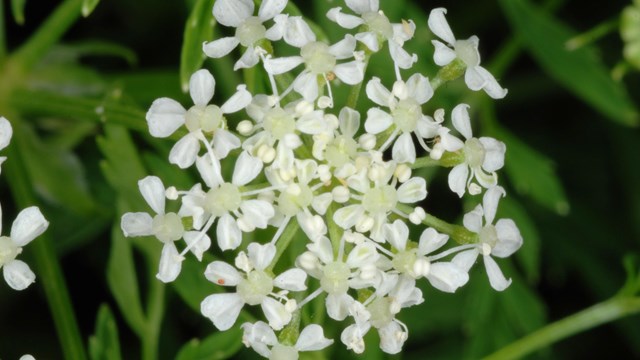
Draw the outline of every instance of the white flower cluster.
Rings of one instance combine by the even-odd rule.
[[[256,17],[253,0],[217,0],[212,11],[218,23],[235,29],[235,35],[203,44],[204,54],[219,59],[240,46],[243,52],[233,69],[246,69],[262,64],[271,85],[271,94],[251,94],[244,84],[221,106],[212,104],[216,79],[205,68],[192,74],[189,89],[194,105],[187,109],[173,99],[161,98],[153,102],[146,116],[151,136],[166,138],[185,126],[185,134],[170,150],[169,161],[183,169],[195,166],[202,180],[188,189],[167,188],[158,177],[150,176],[138,181],[141,193],[155,214],[129,212],[122,217],[122,229],[127,236],[154,236],[164,244],[157,278],[170,283],[179,275],[183,259],[190,251],[200,261],[214,239],[219,251],[239,250],[233,264],[215,260],[206,267],[206,279],[231,291],[212,294],[201,302],[201,312],[220,330],[232,328],[245,305],[261,307],[266,322],[243,323],[244,342],[262,356],[274,359],[297,359],[299,351],[320,350],[332,344],[318,324],[310,324],[299,332],[301,308],[320,295],[324,297],[328,317],[348,324],[339,337],[344,345],[358,354],[365,350],[363,336],[373,328],[379,333],[381,350],[391,354],[400,352],[409,332],[397,316],[402,309],[425,301],[415,282],[423,278],[437,290],[452,293],[468,282],[470,269],[481,254],[491,286],[499,292],[510,286],[493,257],[509,257],[523,244],[515,222],[503,218],[494,223],[498,202],[505,193],[497,184],[497,172],[504,164],[505,144],[490,137],[473,138],[467,104],[460,104],[450,112],[453,126],[465,139],[457,138],[445,124],[445,110],[437,109],[432,117],[422,112],[435,92],[430,79],[416,72],[405,79],[400,72],[410,70],[418,57],[402,48],[412,37],[416,28],[413,22],[391,23],[374,0],[346,0],[347,12],[338,7],[328,12],[328,18],[344,28],[357,30],[332,45],[319,40],[302,17],[283,14],[288,0],[263,0]],[[467,234],[468,242],[445,247],[453,234],[435,224],[423,230],[417,241],[411,237],[408,223],[431,225],[431,218],[419,204],[427,198],[427,181],[411,171],[419,151],[438,162],[447,155],[456,161],[449,175],[450,189],[458,195],[484,193],[483,203],[464,216],[464,226],[449,226]],[[477,37],[456,41],[445,18],[445,8],[433,9],[428,20],[432,32],[447,43],[435,40],[434,62],[448,69],[459,68],[470,90],[483,90],[493,98],[503,98],[507,93],[480,64]],[[349,106],[337,107],[331,86],[358,85],[364,82],[367,97],[377,105],[362,113]],[[389,87],[377,76],[365,81],[367,59],[386,46],[397,78]],[[282,269],[281,255],[293,248],[291,241],[304,244],[306,251],[289,256],[296,258],[294,267]],[[252,239],[261,239],[267,228],[275,228],[272,239],[250,243],[243,234],[258,231]],[[279,49],[286,47],[298,55],[279,57],[273,52],[276,41]],[[176,201],[175,212],[166,211],[165,200]],[[298,225],[304,235],[294,235]]]
[[[40,211],[38,207],[32,206],[21,211],[17,216],[12,225],[9,236],[0,236],[0,267],[3,271],[3,275],[5,280],[10,287],[16,290],[24,290],[35,281],[35,275],[26,263],[15,258],[22,252],[22,248],[44,232],[48,227],[49,224]],[[0,116],[0,151],[9,145],[13,132],[11,125],[7,119]],[[2,210],[0,206],[0,235],[2,232]],[[0,158],[0,165],[7,159],[4,156]]]

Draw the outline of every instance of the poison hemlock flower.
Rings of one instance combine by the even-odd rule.
[[[26,263],[15,258],[22,252],[22,248],[44,232],[48,227],[49,223],[43,216],[38,207],[32,206],[21,211],[17,216],[12,225],[9,236],[0,236],[0,266],[3,270],[3,275],[5,280],[10,287],[16,290],[24,290],[35,281],[35,275]],[[0,207],[0,220],[2,217],[2,212]],[[0,222],[0,234],[2,229]]]
[[[253,324],[249,323],[245,323],[241,326],[244,332],[243,339],[244,345],[251,348],[263,357],[276,360],[294,360],[298,359],[298,352],[315,351],[321,350],[333,344],[333,340],[325,338],[322,327],[316,324],[307,325],[300,333],[297,340],[294,345],[286,345],[279,342],[272,328],[262,321],[259,321]]]

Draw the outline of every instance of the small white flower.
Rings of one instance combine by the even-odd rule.
[[[279,343],[272,328],[262,321],[259,321],[253,324],[249,323],[245,323],[241,326],[244,332],[243,339],[243,343],[248,347],[252,347],[257,353],[266,358],[277,360],[298,360],[298,352],[313,351],[321,350],[333,344],[333,340],[325,338],[322,327],[316,324],[307,325],[300,333],[296,342],[293,346],[286,345]]]
[[[506,148],[505,144],[492,138],[487,137],[475,138],[472,134],[471,125],[468,110],[469,105],[465,104],[459,104],[452,110],[452,120],[455,128],[463,135],[466,140],[463,147],[465,158],[465,162],[455,166],[450,172],[448,178],[449,187],[462,198],[467,188],[469,188],[469,192],[475,195],[479,193],[479,188],[475,185],[471,183],[475,178],[483,188],[491,188],[497,184],[497,176],[496,171],[503,167]]]
[[[48,227],[49,223],[43,216],[38,207],[32,206],[21,211],[13,222],[9,236],[0,236],[0,266],[3,270],[3,275],[5,280],[10,287],[16,290],[24,290],[35,281],[35,275],[26,263],[15,258],[22,252],[22,248],[44,232]],[[1,223],[2,211],[0,207],[0,234],[2,229]]]
[[[493,222],[497,210],[499,199],[506,194],[502,187],[497,186],[487,190],[483,198],[483,203],[464,216],[463,221],[465,228],[479,235],[479,243],[471,249],[462,251],[453,258],[452,262],[468,271],[475,261],[478,255],[482,255],[485,267],[491,286],[498,291],[504,291],[511,283],[511,279],[506,279],[492,256],[503,258],[510,256],[522,246],[523,240],[517,227],[512,219],[499,219],[494,226]]]
[[[442,8],[436,8],[431,11],[428,20],[429,27],[433,33],[445,41],[450,46],[448,46],[437,40],[431,40],[435,47],[434,60],[437,65],[444,66],[448,64],[456,58],[458,58],[466,64],[465,77],[465,82],[469,88],[474,91],[483,90],[491,97],[495,99],[500,99],[506,96],[507,90],[502,88],[493,76],[484,68],[480,64],[480,56],[478,50],[478,46],[479,40],[475,35],[466,40],[456,40],[445,17],[446,9]]]

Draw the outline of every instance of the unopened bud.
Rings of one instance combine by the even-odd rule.
[[[328,107],[333,107],[333,102],[330,97],[324,96],[322,96],[318,99],[317,104],[318,108],[323,109],[330,108]]]
[[[399,164],[396,168],[394,172],[394,174],[397,178],[400,183],[403,183],[408,180],[411,176],[411,168],[409,167],[405,164]]]
[[[375,135],[367,133],[366,133],[361,136],[360,137],[358,141],[360,146],[365,150],[368,151],[373,149],[376,145],[376,139]]]
[[[468,187],[469,193],[472,195],[477,195],[481,193],[482,191],[482,189],[478,184],[474,183],[470,183]]]
[[[247,136],[253,132],[253,124],[251,121],[247,120],[243,120],[237,125],[236,129],[240,135]]]
[[[333,200],[338,203],[344,203],[350,199],[350,193],[348,188],[344,186],[336,186],[332,191]]]
[[[178,197],[178,193],[177,189],[173,186],[171,186],[165,190],[165,195],[167,199],[172,200],[176,200]]]

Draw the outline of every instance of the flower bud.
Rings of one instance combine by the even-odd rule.
[[[361,136],[360,137],[358,141],[360,145],[364,150],[368,151],[373,149],[376,145],[376,139],[375,135],[367,133],[366,133]]]
[[[350,193],[348,188],[344,186],[336,186],[332,191],[333,200],[338,203],[343,203],[347,202],[350,198]]]
[[[247,136],[253,132],[253,124],[251,121],[247,120],[243,120],[237,125],[236,129],[240,135]]]

